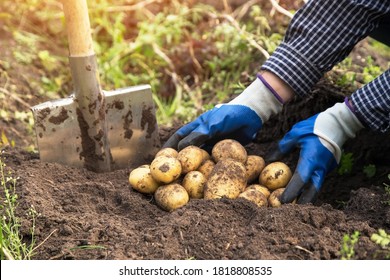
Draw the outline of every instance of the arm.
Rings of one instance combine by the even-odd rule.
[[[361,122],[367,127],[376,131],[385,132],[390,129],[390,68],[388,70],[371,82],[355,92],[351,96],[351,104],[354,112]]]
[[[302,96],[308,94],[313,85],[317,83],[324,73],[328,71],[336,64],[344,59],[350,52],[357,42],[369,35],[380,23],[381,18],[390,12],[390,0],[381,1],[377,0],[363,1],[341,0],[337,1],[333,0],[315,0],[309,2],[305,5],[296,13],[288,27],[284,40],[269,59],[265,63],[261,69],[274,73],[290,86],[297,95]]]
[[[296,147],[300,147],[300,156],[297,167],[294,174],[281,198],[282,203],[288,203],[299,197],[298,203],[303,203],[314,202],[321,189],[325,176],[339,164],[342,148],[347,139],[354,138],[357,132],[365,126],[378,131],[385,132],[389,130],[390,126],[390,71],[388,70],[380,76],[362,88],[353,93],[351,97],[346,99],[344,103],[338,103],[325,111],[295,125],[283,138],[279,143],[277,151],[268,160],[273,161],[278,160],[291,151]]]

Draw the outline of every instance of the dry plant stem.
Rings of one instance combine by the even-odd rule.
[[[184,89],[187,93],[191,94],[191,90],[187,83],[184,82],[177,73],[176,73],[174,64],[170,58],[164,53],[158,45],[154,43],[152,46],[155,53],[163,59],[169,66],[170,70],[166,69],[165,70],[166,73],[172,78],[172,82],[178,87],[180,87]],[[199,101],[200,99],[201,101],[201,92],[199,92],[198,96],[195,98],[193,98],[193,101],[196,108],[198,111],[202,107]],[[180,101],[182,98],[182,94],[178,95]]]
[[[14,94],[13,94],[7,90],[7,88],[9,84],[9,77],[7,72],[6,71],[2,71],[1,74],[4,74],[4,76],[6,80],[3,87],[0,87],[0,92],[1,92],[18,102],[28,109],[30,108],[30,105],[26,102],[23,100],[18,96]]]
[[[189,52],[192,60],[194,64],[197,71],[197,72],[201,72],[203,71],[202,67],[197,59],[196,59],[192,43],[189,43]]]
[[[232,11],[230,5],[229,5],[227,0],[223,0],[224,9],[226,13],[231,13]]]
[[[31,252],[31,253],[33,252],[45,243],[57,230],[58,229],[54,229],[42,242],[35,247],[33,249]]]
[[[14,260],[14,259],[10,253],[9,253],[7,249],[3,247],[2,249],[3,253],[6,258],[6,259],[10,260]]]
[[[146,16],[146,19],[147,17],[150,21],[151,20],[155,19],[155,14],[150,11],[149,9],[145,8],[140,11]]]
[[[224,19],[233,25],[232,26],[241,34],[246,36],[243,37],[245,37],[249,44],[260,51],[264,56],[267,60],[270,56],[270,54],[253,39],[247,32],[242,29],[237,21],[230,15],[219,15],[221,16],[211,13],[209,13],[210,17],[217,18],[219,17]]]
[[[310,251],[309,250],[298,245],[296,245],[295,248],[296,248],[303,251],[312,255],[314,253]]]
[[[244,4],[239,8],[236,9],[232,14],[233,17],[236,18],[237,21],[240,21],[247,13],[250,8],[254,5],[262,1],[260,0],[250,0]]]
[[[13,127],[12,127],[7,128],[11,131],[21,139],[22,139],[21,141],[27,145],[29,144],[29,143],[28,139],[24,139],[26,138],[21,134],[23,133],[21,133]]]
[[[163,2],[160,0],[146,0],[142,1],[132,5],[118,6],[112,6],[107,8],[106,11],[109,12],[127,12],[131,11],[142,10],[144,7],[153,3],[158,3]]]
[[[290,18],[290,20],[293,16],[293,14],[289,12],[289,11],[285,9],[281,6],[280,6],[278,2],[280,2],[275,0],[270,0],[271,3],[274,9],[278,12]]]
[[[28,104],[19,97],[17,95],[10,93],[7,89],[3,88],[0,88],[0,92],[1,92],[18,102],[26,108],[28,108],[29,110],[30,106]]]

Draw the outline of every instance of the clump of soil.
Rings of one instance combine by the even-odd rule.
[[[390,231],[390,206],[383,202],[390,200],[384,189],[383,183],[388,181],[387,175],[390,171],[390,165],[384,152],[390,149],[389,135],[377,135],[364,130],[359,136],[345,145],[345,151],[353,153],[355,161],[350,174],[339,175],[336,170],[327,176],[321,195],[315,205],[284,205],[279,208],[260,208],[243,198],[213,200],[193,199],[185,206],[171,213],[162,210],[156,205],[152,196],[138,193],[129,187],[128,176],[131,170],[127,169],[106,173],[96,173],[83,169],[77,169],[53,163],[40,162],[39,155],[15,149],[7,149],[2,152],[8,167],[18,179],[17,188],[19,199],[18,212],[22,218],[22,234],[28,243],[30,236],[31,221],[24,215],[32,204],[40,215],[37,219],[35,236],[37,244],[44,242],[36,251],[35,259],[207,259],[339,259],[343,235],[359,231],[360,236],[354,259],[381,259],[388,254],[370,240],[370,236],[380,228]],[[254,142],[247,146],[248,153],[264,156],[275,146],[276,142],[294,123],[342,99],[331,87],[320,83],[313,92],[318,98],[310,97],[305,100],[296,100],[287,105],[284,111],[267,124]],[[180,125],[176,127],[160,127],[160,136],[163,143]],[[376,164],[377,172],[373,178],[368,178],[362,171],[366,164]],[[295,167],[298,155],[298,150],[284,160],[291,168]]]

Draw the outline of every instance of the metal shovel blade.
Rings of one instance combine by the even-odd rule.
[[[111,159],[111,170],[127,168],[133,168],[151,161],[160,146],[160,141],[150,85],[141,85],[110,91],[102,91],[105,99],[105,110],[108,142]],[[77,103],[74,96],[42,103],[31,108],[34,116],[38,147],[41,161],[48,162],[54,162],[75,167],[88,167],[86,160],[91,158],[83,147],[87,146],[80,127],[77,112]]]

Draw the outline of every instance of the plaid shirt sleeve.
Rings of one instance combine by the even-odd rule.
[[[372,31],[378,27],[381,17],[390,13],[390,0],[311,0],[298,11],[293,18],[286,32],[284,40],[267,61],[263,64],[262,69],[275,73],[292,87],[298,96],[304,96],[309,93],[311,89],[327,71],[331,70],[333,66],[344,59],[358,42],[369,35]],[[382,75],[353,94],[351,98],[355,108],[356,114],[365,125],[375,130],[388,131],[390,124],[390,78],[389,69]]]

